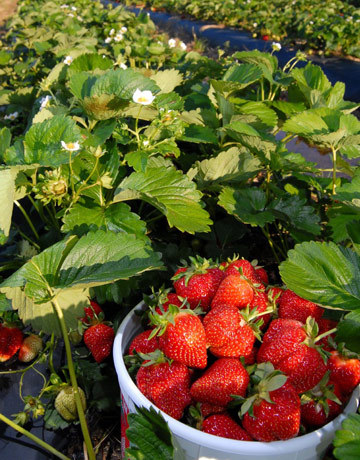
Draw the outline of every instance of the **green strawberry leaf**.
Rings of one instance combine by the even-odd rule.
[[[181,460],[185,459],[184,453],[173,437],[167,423],[159,412],[156,412],[154,408],[147,409],[143,407],[141,408],[136,408],[137,412],[128,414],[128,418],[129,427],[126,431],[126,434],[133,447],[126,449],[126,457],[132,460],[143,460],[147,459],[158,460],[171,460],[174,458]]]
[[[228,213],[234,216],[243,223],[262,227],[267,223],[273,222],[275,218],[274,214],[270,211],[266,210],[266,203],[267,201],[265,192],[257,188],[239,189],[235,189],[228,187],[224,187],[219,196],[218,204],[224,208]]]
[[[199,232],[208,232],[212,223],[206,210],[203,209],[203,204],[201,200],[202,193],[196,189],[196,185],[184,174],[172,167],[155,167],[149,162],[145,172],[135,172],[123,180],[115,192],[114,202],[136,199],[142,199],[155,207],[166,216],[170,227],[176,226],[181,231],[192,233]]]
[[[220,153],[215,157],[196,162],[194,167],[189,170],[187,174],[190,178],[196,181],[200,189],[211,186],[215,186],[220,184],[233,183],[241,183],[255,176],[261,168],[260,161],[247,151],[241,151],[238,147],[234,147],[226,151]]]
[[[357,310],[360,299],[360,256],[352,250],[338,246],[334,243],[323,243],[311,241],[296,245],[294,249],[288,252],[288,259],[280,264],[279,268],[281,277],[284,283],[299,296],[321,305],[348,310]]]
[[[146,225],[137,214],[131,212],[130,207],[124,203],[118,203],[105,207],[99,205],[89,199],[85,198],[84,202],[75,204],[65,216],[63,220],[64,224],[62,228],[62,232],[71,232],[80,235],[88,232],[94,225],[100,228],[104,226],[109,230],[116,232],[123,232],[131,234],[135,234],[138,238],[144,238],[146,231]]]
[[[25,294],[37,303],[48,302],[58,291],[75,287],[79,289],[92,287],[113,282],[120,279],[125,279],[148,270],[157,269],[162,267],[158,254],[153,252],[147,241],[126,233],[116,233],[97,230],[79,238],[72,236],[48,248],[31,259],[23,266],[0,285],[0,289],[10,287],[25,287]]]
[[[0,160],[2,163],[3,156],[8,148],[10,147],[12,135],[11,137],[11,132],[8,127],[3,127],[0,131]]]
[[[51,335],[53,333],[61,339],[62,335],[59,322],[52,306],[51,302],[42,303],[40,307],[29,298],[20,287],[15,288],[1,288],[13,310],[17,310],[20,318],[25,326],[31,326],[34,331],[38,332],[42,331],[47,334]],[[78,329],[78,318],[83,316],[84,308],[90,306],[89,295],[88,289],[70,289],[61,291],[57,294],[57,298],[64,315],[66,325],[69,331]]]
[[[360,344],[359,340],[360,332],[360,309],[357,309],[347,314],[339,323],[336,337],[336,341],[340,343],[343,342],[345,343],[346,347],[352,351],[359,353],[360,351]]]
[[[10,300],[8,299],[4,293],[0,293],[0,313],[3,313],[7,311],[11,311],[12,309]]]
[[[335,447],[333,452],[335,457],[339,460],[357,460],[360,456],[360,414],[349,414],[342,424],[342,429],[335,432],[335,437],[333,443]]]
[[[206,126],[202,126],[193,124],[185,128],[185,133],[180,139],[181,141],[199,143],[209,143],[216,144],[218,143],[218,139],[216,135],[212,129]]]
[[[8,237],[10,229],[13,209],[13,205],[15,197],[15,179],[18,172],[13,169],[2,169],[0,172],[0,229],[4,236],[4,240]],[[0,242],[0,244],[4,243],[6,241]]]
[[[27,132],[24,141],[24,159],[26,164],[37,164],[43,166],[50,166],[55,167],[69,163],[70,156],[68,151],[62,146],[61,141],[68,143],[74,143],[81,140],[80,130],[72,118],[61,115],[56,115],[40,123],[33,124]],[[70,152],[73,159],[81,150]]]

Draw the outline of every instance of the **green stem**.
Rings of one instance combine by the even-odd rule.
[[[70,377],[70,381],[74,391],[75,400],[80,423],[86,447],[89,460],[96,460],[85,416],[79,392],[79,388],[77,382],[76,376],[75,369],[72,357],[71,347],[67,331],[64,315],[62,310],[56,298],[53,298],[52,303],[58,317],[64,341],[68,367]],[[52,296],[54,292],[50,289]]]
[[[139,130],[138,126],[139,118],[142,108],[142,106],[141,104],[135,121],[135,134],[137,138],[138,145],[140,146],[140,141]]]
[[[17,224],[13,222],[13,224],[17,229],[17,230],[21,236],[37,249],[39,252],[41,248],[41,247],[29,237],[24,233],[22,232],[20,228]]]
[[[73,152],[69,151],[69,167],[70,177],[70,181],[72,192],[73,199],[75,196],[75,190],[73,178],[72,158],[72,153]]]
[[[280,260],[276,251],[275,246],[270,234],[265,228],[261,227],[261,229],[263,233],[267,239],[274,256],[277,263],[278,264],[280,264]]]
[[[332,146],[331,145],[332,155],[333,168],[332,171],[332,194],[335,195],[336,183],[336,178],[337,166],[336,168],[337,153],[336,149]]]
[[[20,433],[26,436],[33,441],[39,445],[43,448],[50,452],[57,457],[63,460],[71,460],[66,456],[47,443],[31,433],[9,419],[2,414],[0,412],[0,420],[7,424],[14,429]]]
[[[37,240],[39,241],[40,237],[31,220],[27,213],[20,203],[16,200],[14,200],[15,205],[19,208],[25,218],[33,233]]]

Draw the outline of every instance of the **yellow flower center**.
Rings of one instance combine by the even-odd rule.
[[[66,145],[68,149],[74,149],[75,148],[75,144],[70,142],[71,143],[67,143]]]

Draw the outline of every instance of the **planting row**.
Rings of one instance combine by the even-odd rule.
[[[231,0],[225,1],[215,0],[204,2],[197,0],[154,0],[140,1],[124,0],[125,4],[151,7],[152,11],[169,11],[192,16],[201,20],[209,20],[252,32],[253,36],[265,40],[271,40],[280,41],[289,45],[294,45],[308,53],[315,51],[319,54],[331,55],[338,54],[360,57],[360,49],[358,37],[360,30],[360,12],[359,7],[340,0],[333,0],[325,6],[321,1],[313,2],[306,0],[296,0],[289,2],[282,0],[276,0],[270,4],[261,0]]]

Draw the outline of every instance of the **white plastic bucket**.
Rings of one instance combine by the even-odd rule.
[[[322,458],[327,448],[331,443],[335,432],[340,426],[347,414],[355,412],[358,406],[360,393],[360,388],[357,387],[343,412],[331,422],[317,430],[305,435],[285,441],[276,441],[268,443],[260,442],[247,442],[221,438],[202,432],[184,424],[161,412],[171,431],[184,451],[187,460],[318,460]],[[142,331],[139,316],[135,314],[135,310],[140,311],[146,308],[145,304],[141,302],[125,317],[116,335],[113,352],[115,365],[120,386],[123,406],[122,411],[122,444],[123,452],[129,445],[125,433],[127,426],[127,413],[135,411],[135,406],[148,408],[152,406],[159,411],[138,389],[130,377],[125,366],[123,358],[133,337]]]

